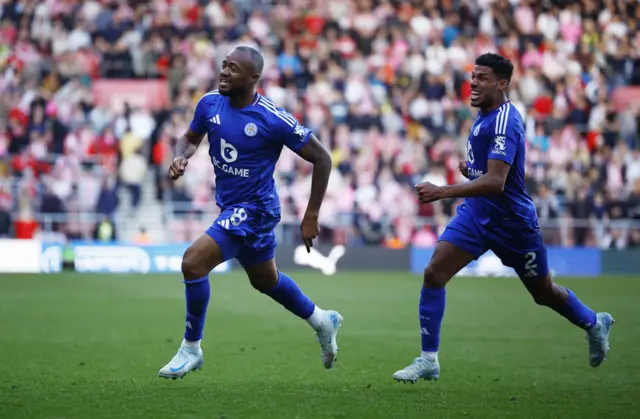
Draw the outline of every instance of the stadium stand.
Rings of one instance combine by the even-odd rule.
[[[632,86],[640,86],[640,2],[619,0],[566,2],[517,0],[317,1],[88,0],[13,0],[0,5],[0,237],[111,240],[175,242],[194,240],[215,217],[213,170],[204,146],[190,163],[185,177],[173,185],[166,177],[174,140],[185,131],[198,98],[215,87],[222,58],[235,44],[258,46],[267,60],[260,91],[291,111],[331,149],[335,166],[322,216],[323,240],[348,244],[431,245],[454,210],[456,202],[419,206],[412,185],[424,179],[441,184],[463,181],[457,173],[457,161],[466,157],[466,140],[475,112],[468,104],[470,92],[468,77],[475,56],[493,50],[511,58],[517,68],[509,96],[526,120],[528,148],[528,189],[535,197],[547,243],[622,248],[640,245],[640,95]],[[296,240],[297,221],[309,195],[310,167],[286,149],[277,167],[277,181],[283,204],[282,242]]]

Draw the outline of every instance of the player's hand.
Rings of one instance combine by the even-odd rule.
[[[430,203],[444,198],[443,189],[430,182],[424,182],[415,186],[420,202],[424,204]]]
[[[320,233],[320,228],[318,222],[318,217],[313,215],[309,215],[305,214],[302,221],[301,226],[301,232],[304,244],[308,253],[310,252],[311,247],[313,247],[313,241]]]
[[[466,178],[468,178],[468,170],[467,161],[465,160],[461,161],[460,160],[458,167],[461,174]]]
[[[183,157],[176,157],[173,161],[169,169],[169,177],[174,181],[183,176],[186,168],[188,164],[188,160]]]

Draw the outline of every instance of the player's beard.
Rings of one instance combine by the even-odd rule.
[[[501,104],[501,99],[502,95],[496,95],[485,91],[477,90],[478,93],[476,97],[470,101],[471,106],[480,109],[484,111],[491,109],[493,109]]]
[[[218,90],[221,95],[226,96],[230,96],[234,93],[234,89],[235,90],[230,77],[224,77],[221,75],[219,79]]]
[[[248,96],[251,89],[250,87],[242,86],[243,87],[233,86],[228,80],[223,91],[220,84],[218,88],[220,95],[228,97],[238,98],[242,98]]]

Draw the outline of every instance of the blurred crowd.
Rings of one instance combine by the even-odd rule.
[[[527,187],[535,199],[548,244],[621,248],[640,245],[640,178],[639,105],[616,108],[613,98],[617,89],[640,84],[640,3],[633,0],[585,0],[572,2],[520,0],[286,0],[86,0],[13,0],[0,5],[0,234],[27,237],[42,228],[42,214],[52,214],[45,228],[60,231],[73,238],[101,237],[115,229],[110,220],[119,209],[118,189],[126,189],[133,209],[141,207],[141,189],[152,185],[156,201],[169,207],[178,221],[191,212],[210,214],[216,183],[205,147],[191,161],[185,177],[173,185],[165,177],[175,140],[185,132],[198,98],[215,88],[223,56],[237,44],[256,46],[266,58],[260,91],[291,112],[331,149],[335,165],[321,219],[327,241],[375,244],[432,246],[458,202],[418,205],[412,185],[426,179],[438,185],[463,181],[457,171],[458,161],[466,158],[466,141],[476,111],[469,106],[469,74],[477,54],[496,51],[512,59],[516,69],[508,96],[525,119],[527,138]],[[103,79],[158,79],[166,82],[168,105],[154,109],[130,103],[115,107],[97,103],[91,89],[94,82]],[[297,223],[309,196],[311,167],[286,149],[277,167],[276,178],[283,205],[283,222]],[[96,213],[90,224],[78,222],[77,213]]]

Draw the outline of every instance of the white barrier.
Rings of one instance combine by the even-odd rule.
[[[34,240],[0,239],[0,273],[39,273],[41,269],[40,263],[42,251],[42,245],[40,241]]]
[[[42,242],[37,240],[18,240],[8,239],[0,241],[0,273],[54,273],[61,272],[63,268],[64,256],[68,250],[74,265],[74,271],[79,272],[108,273],[134,273],[147,274],[168,273],[179,274],[181,270],[182,257],[188,244],[158,245],[140,245],[115,243],[103,244],[91,242],[73,242],[68,245],[57,243]],[[221,273],[228,272],[231,268],[231,262],[225,262],[214,269],[212,273]]]

